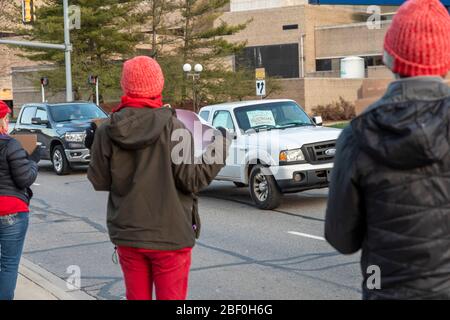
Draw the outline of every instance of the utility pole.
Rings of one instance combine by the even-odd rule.
[[[72,77],[71,62],[71,56],[72,46],[70,42],[70,28],[69,15],[68,0],[63,0],[64,24],[64,35],[65,57],[66,81],[66,101],[69,102],[73,101]]]
[[[72,78],[71,63],[71,58],[72,46],[70,42],[70,28],[69,11],[68,0],[63,0],[64,22],[64,44],[61,45],[57,44],[52,44],[36,42],[25,41],[5,40],[0,40],[0,44],[31,47],[35,48],[63,50],[65,53],[65,59],[66,81],[66,102],[72,102],[73,100]]]

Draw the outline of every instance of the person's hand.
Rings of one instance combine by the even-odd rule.
[[[93,122],[90,125],[90,126],[86,131],[85,145],[87,149],[91,149],[92,146],[94,141],[95,135],[95,133],[97,129],[97,125]]]
[[[33,152],[30,156],[29,154],[29,159],[37,163],[39,163],[41,159],[40,149],[39,145]]]

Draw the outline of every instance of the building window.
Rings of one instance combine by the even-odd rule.
[[[332,71],[332,59],[319,59],[317,60],[316,61],[316,70],[317,72],[322,71]]]
[[[384,65],[383,61],[383,57],[381,56],[370,56],[368,57],[364,57],[365,61],[366,68],[369,67],[379,66],[383,66]]]
[[[241,53],[236,56],[236,70],[241,70],[245,69],[252,70],[263,66],[266,70],[266,74],[271,77],[290,78],[299,78],[299,45],[297,44],[270,45],[268,46],[248,47]]]
[[[294,24],[290,25],[285,25],[283,26],[283,30],[295,30],[299,29],[299,25],[297,24]]]

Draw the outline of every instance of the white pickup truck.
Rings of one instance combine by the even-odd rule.
[[[292,193],[308,190],[328,187],[336,149],[336,141],[342,130],[322,127],[322,120],[319,116],[311,119],[295,101],[289,100],[260,100],[256,101],[246,101],[207,106],[201,109],[198,115],[214,127],[224,127],[232,134],[233,140],[226,165],[216,178],[217,180],[232,181],[236,186],[241,187],[249,186],[252,199],[258,208],[268,210],[278,207],[283,193]]]

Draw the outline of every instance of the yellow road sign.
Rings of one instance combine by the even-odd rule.
[[[8,88],[4,88],[0,90],[0,100],[8,101],[9,100],[13,100],[12,95],[12,90]]]
[[[265,80],[266,76],[265,68],[257,68],[255,71],[256,76],[256,80]]]

